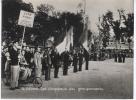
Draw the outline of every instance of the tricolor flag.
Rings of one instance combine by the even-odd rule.
[[[73,26],[71,26],[71,27],[68,31],[67,33],[66,31],[66,35],[63,41],[64,42],[62,42],[56,47],[58,51],[60,54],[65,51],[65,50],[70,51],[73,46]]]

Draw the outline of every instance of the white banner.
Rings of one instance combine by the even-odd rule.
[[[26,27],[33,27],[34,17],[34,13],[29,12],[22,10],[21,9],[20,14],[18,22],[18,26],[19,25]]]

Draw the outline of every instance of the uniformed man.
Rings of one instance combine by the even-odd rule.
[[[85,64],[85,69],[88,70],[89,60],[89,55],[88,51],[84,48],[84,54],[86,65]]]
[[[118,56],[117,52],[114,52],[114,61],[117,62],[117,58]]]
[[[94,52],[94,61],[97,61],[97,54],[98,53]]]
[[[122,61],[122,54],[123,53],[119,52],[118,57],[118,62],[121,63]]]
[[[73,52],[73,64],[74,68],[73,71],[74,73],[77,72],[77,68],[78,60],[78,55],[76,51],[74,49]]]
[[[55,54],[55,50],[53,48],[50,55],[51,59],[51,63],[52,61],[51,67],[54,68],[54,65],[53,64],[55,60],[54,56]]]
[[[51,65],[51,57],[50,57],[48,49],[46,49],[43,55],[43,60],[42,61],[43,67],[42,65],[43,69],[44,71],[45,69],[45,80],[50,80],[51,78],[50,77],[51,67],[50,69]]]
[[[63,75],[67,75],[68,73],[68,68],[69,60],[68,62],[69,58],[69,54],[67,50],[65,50],[63,54]]]
[[[9,89],[13,90],[19,88],[19,83],[18,85],[19,77],[20,68],[18,63],[19,59],[18,46],[18,42],[16,41],[14,41],[13,46],[9,51],[11,60],[11,85],[10,83],[11,88]]]
[[[54,68],[54,78],[58,78],[58,74],[60,65],[60,56],[57,50],[58,49],[55,49],[54,54],[54,60],[53,64]]]
[[[122,62],[125,63],[125,60],[126,54],[124,50],[122,53]]]
[[[79,71],[82,71],[83,57],[83,51],[81,49],[78,55],[79,59]]]

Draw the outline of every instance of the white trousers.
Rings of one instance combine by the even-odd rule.
[[[19,77],[20,69],[19,65],[11,65],[11,85],[10,83],[11,87],[12,88],[18,87],[18,83]]]

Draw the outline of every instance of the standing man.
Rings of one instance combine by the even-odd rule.
[[[121,50],[118,55],[118,62],[121,63],[122,61],[122,55]]]
[[[54,68],[54,65],[53,64],[55,60],[55,56],[53,55],[55,55],[55,51],[54,48],[53,48],[50,55],[52,64],[51,65],[52,68]]]
[[[84,54],[86,65],[85,64],[85,69],[88,70],[89,59],[89,55],[88,51],[84,48]]]
[[[52,62],[54,67],[54,78],[58,78],[58,74],[60,65],[60,56],[56,49],[55,48],[54,55],[54,62]]]
[[[83,57],[83,51],[81,49],[78,55],[79,57],[79,71],[82,71]]]
[[[12,46],[11,50],[9,50],[11,61],[11,85],[10,83],[11,88],[9,89],[13,90],[19,88],[18,84],[19,85],[18,83],[19,79],[19,76],[20,68],[18,63],[19,59],[18,61],[19,56],[18,51],[18,42],[16,41],[13,42],[13,48]]]
[[[50,69],[51,65],[51,57],[50,57],[48,49],[46,49],[43,55],[43,61],[42,59],[43,68],[44,72],[45,70],[45,80],[48,80],[46,81],[50,80],[50,75],[51,67]]]
[[[118,55],[116,50],[114,53],[114,61],[117,62],[117,59]]]
[[[42,69],[42,60],[41,62],[42,58],[40,53],[41,51],[41,50],[38,46],[37,49],[34,55],[34,58],[35,70],[36,77],[41,77],[42,73],[41,75]]]
[[[74,68],[73,71],[74,73],[77,72],[77,68],[78,60],[78,55],[74,49],[73,54],[73,64]]]
[[[67,50],[65,50],[65,52],[63,54],[63,75],[67,75],[68,73],[68,69],[69,59],[69,55]]]
[[[28,47],[26,47],[26,51],[24,56],[25,56],[26,61],[29,65],[30,66],[32,56],[30,52],[30,48]]]
[[[124,50],[122,53],[122,62],[125,63],[126,53]]]

